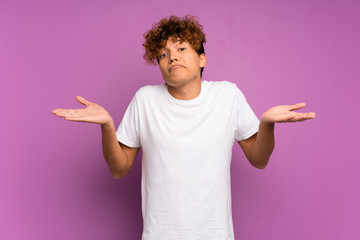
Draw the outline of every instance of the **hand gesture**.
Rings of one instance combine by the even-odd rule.
[[[112,118],[104,108],[97,104],[89,101],[77,95],[76,99],[78,102],[86,106],[86,108],[82,109],[56,109],[51,112],[58,117],[62,117],[66,119],[64,120],[75,121],[102,124],[112,123]]]
[[[306,106],[306,104],[304,103],[297,103],[299,104],[291,105],[284,105],[276,106],[271,108],[262,115],[261,120],[262,121],[266,123],[272,123],[291,122],[295,122],[302,121],[315,118],[315,114],[314,112],[306,113],[302,113],[294,112],[294,110],[298,110]]]

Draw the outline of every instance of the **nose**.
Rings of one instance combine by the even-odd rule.
[[[175,62],[173,61],[178,61],[177,58],[173,57],[175,58],[170,58],[170,63]]]
[[[170,54],[169,58],[169,62],[171,63],[175,61],[178,61],[177,51],[172,51],[168,54]]]

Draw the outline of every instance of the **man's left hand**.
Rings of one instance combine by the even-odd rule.
[[[306,113],[300,113],[294,111],[298,110],[306,106],[306,104],[304,103],[298,103],[294,105],[282,105],[273,107],[268,110],[262,115],[261,120],[264,123],[271,123],[292,122],[297,122],[311,119],[315,118],[316,113],[312,112]]]

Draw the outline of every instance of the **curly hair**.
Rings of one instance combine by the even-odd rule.
[[[205,34],[203,32],[203,27],[198,22],[196,17],[188,15],[182,18],[173,15],[168,18],[163,18],[157,23],[153,24],[152,29],[151,29],[144,33],[145,42],[143,45],[145,49],[144,58],[149,64],[154,64],[159,63],[159,53],[161,48],[165,47],[169,38],[175,39],[180,38],[180,41],[187,41],[194,49],[198,55],[205,53],[203,44],[206,42]],[[202,74],[203,68],[201,68],[201,76]]]

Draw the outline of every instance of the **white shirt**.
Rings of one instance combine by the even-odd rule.
[[[234,83],[226,82],[214,82],[202,81],[201,90],[199,96],[191,100],[178,100],[171,96],[167,89],[167,85],[146,86],[138,90],[131,102],[117,131],[117,140],[130,147],[142,147],[142,210],[144,225],[142,240],[179,240],[186,239],[193,240],[202,239],[227,240],[234,239],[231,204],[230,168],[232,149],[235,140],[247,139],[258,131],[259,121],[247,103],[244,96]]]

